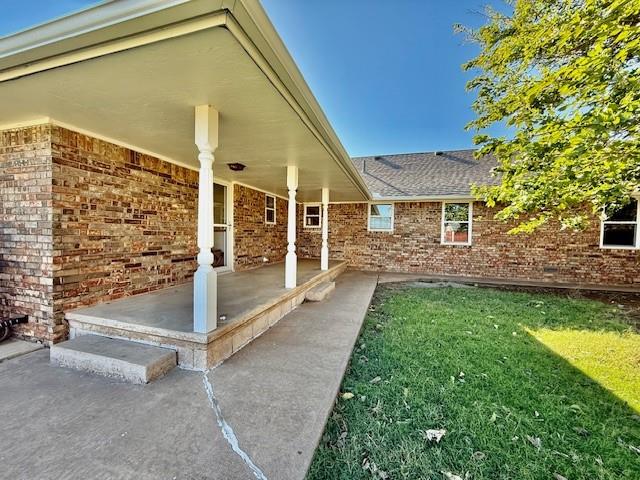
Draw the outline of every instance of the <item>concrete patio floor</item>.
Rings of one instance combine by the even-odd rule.
[[[377,275],[347,271],[337,279],[336,292],[323,302],[304,304],[286,316],[275,326],[220,366],[205,374],[176,369],[166,376],[146,386],[131,385],[75,371],[49,366],[47,351],[35,352],[0,363],[0,417],[0,438],[5,439],[0,455],[0,477],[15,479],[240,479],[303,479],[334,401],[377,282]],[[237,437],[238,449],[234,450],[227,439]],[[222,427],[228,428],[224,437]]]
[[[153,292],[107,302],[90,307],[73,310],[71,314],[106,319],[126,323],[181,332],[193,332],[193,284],[190,283]],[[218,314],[227,316],[224,321],[219,321],[218,325],[223,326],[232,322],[255,308],[268,302],[286,292],[284,285],[284,263],[275,263],[247,271],[223,273],[218,275]],[[321,273],[319,260],[311,259],[298,259],[298,284],[302,285]],[[341,262],[331,261],[329,267],[331,268]]]

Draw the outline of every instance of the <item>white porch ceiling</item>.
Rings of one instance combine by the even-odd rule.
[[[330,187],[332,201],[361,200],[365,197],[352,178],[306,124],[228,29],[216,27],[48,70],[0,83],[0,125],[31,121],[36,118],[47,117],[139,148],[196,168],[198,151],[194,143],[194,106],[208,103],[220,112],[220,146],[215,153],[214,176],[229,181],[235,180],[286,196],[286,165],[299,166],[299,201],[319,201],[321,187]],[[242,172],[231,172],[225,164],[239,161],[248,167]]]

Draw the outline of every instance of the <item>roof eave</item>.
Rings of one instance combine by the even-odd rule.
[[[32,63],[80,49],[86,48],[171,24],[205,13],[223,9],[224,1],[219,0],[214,9],[211,2],[182,0],[122,0],[116,1],[108,0],[87,8],[0,38],[0,71],[11,69],[28,63]]]
[[[288,90],[309,115],[309,119],[331,147],[334,158],[348,177],[352,180],[357,188],[367,200],[372,198],[366,183],[356,168],[324,113],[293,59],[258,0],[238,0],[230,10],[234,19],[273,68]]]
[[[471,194],[446,194],[428,195],[418,194],[416,195],[394,196],[373,196],[372,201],[377,202],[430,202],[453,201],[469,202],[479,200]]]
[[[118,44],[121,50],[138,46],[135,40],[143,36],[147,43],[162,40],[162,36],[188,22],[211,26],[224,26],[234,35],[296,111],[364,198],[368,200],[371,196],[365,183],[341,143],[265,12],[256,0],[121,0],[117,2],[109,1],[0,39],[0,82],[112,53],[110,46]],[[208,24],[205,17],[215,17]]]

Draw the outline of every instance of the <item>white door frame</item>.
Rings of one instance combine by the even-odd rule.
[[[221,185],[226,187],[226,196],[225,201],[226,213],[226,224],[213,224],[213,228],[222,226],[226,227],[226,247],[225,256],[227,265],[220,267],[216,267],[215,270],[220,273],[229,272],[234,271],[234,229],[233,222],[234,218],[233,201],[233,183],[214,177],[214,183]]]

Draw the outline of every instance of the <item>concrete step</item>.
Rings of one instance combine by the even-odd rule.
[[[165,374],[177,365],[177,356],[174,350],[95,335],[83,335],[70,340],[52,346],[50,350],[50,362],[55,365],[86,371],[97,374],[121,379],[131,383],[145,384]]]
[[[326,281],[328,282],[323,282],[306,292],[305,298],[307,301],[316,302],[324,300],[325,298],[335,290],[335,281]]]

